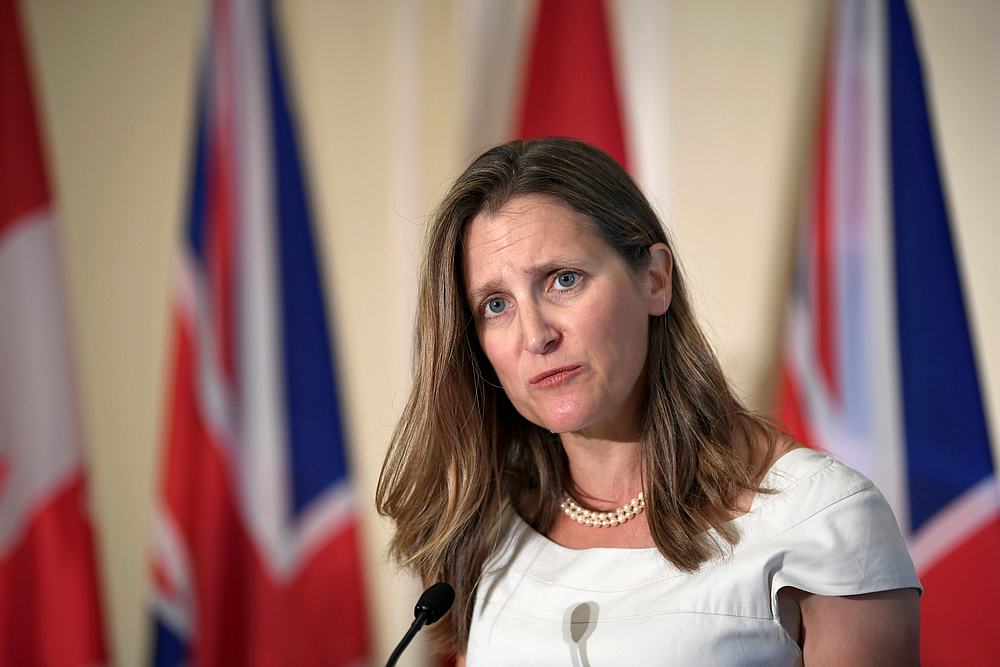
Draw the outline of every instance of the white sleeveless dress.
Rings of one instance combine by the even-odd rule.
[[[618,665],[797,665],[802,653],[780,625],[776,595],[786,585],[816,594],[841,596],[921,586],[888,502],[866,477],[825,455],[808,449],[794,449],[779,459],[765,477],[764,485],[780,492],[756,497],[749,512],[733,521],[742,535],[738,544],[691,574],[678,570],[653,549],[596,548],[577,550],[562,547],[540,535],[515,515],[503,546],[486,567],[477,593],[467,653],[469,667],[497,665],[567,665],[599,667]]]

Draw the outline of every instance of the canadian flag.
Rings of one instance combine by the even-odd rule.
[[[56,246],[56,233],[24,49],[14,0],[0,0],[0,275],[0,665],[90,665],[104,662],[106,657],[91,525],[88,517],[66,308]]]
[[[616,66],[608,28],[607,10],[601,0],[570,1],[564,0],[543,0],[538,6],[523,87],[517,137],[530,138],[558,135],[582,139],[603,149],[623,165],[628,166],[626,142],[618,91]]]

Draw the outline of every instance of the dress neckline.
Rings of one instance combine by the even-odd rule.
[[[801,445],[789,450],[776,459],[763,477],[761,485],[779,492],[796,483],[794,470],[804,462],[815,457],[827,458],[826,454]],[[528,541],[549,548],[572,554],[597,553],[606,552],[643,554],[657,551],[657,547],[595,547],[575,548],[567,547],[556,542],[536,530],[521,517],[515,510],[513,514],[520,532],[525,535]],[[763,494],[757,493],[754,498],[748,511],[726,522],[727,525],[740,526],[778,494]],[[712,527],[707,530],[713,536],[719,534]]]

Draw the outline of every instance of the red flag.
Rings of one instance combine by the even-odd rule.
[[[602,0],[540,0],[526,70],[517,137],[530,138],[557,135],[580,139],[600,147],[626,167],[628,163],[617,85],[617,75],[608,31],[605,7]]]
[[[91,526],[88,516],[65,304],[55,241],[55,230],[27,64],[14,0],[0,0],[0,187],[0,666],[101,664],[106,658]]]

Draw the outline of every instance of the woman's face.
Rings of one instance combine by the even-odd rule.
[[[644,365],[647,353],[649,316],[664,314],[670,302],[670,256],[665,244],[652,245],[650,267],[636,275],[617,253],[584,223],[582,216],[554,198],[537,195],[515,197],[496,216],[479,215],[469,222],[464,233],[463,270],[467,299],[473,313],[478,340],[515,409],[528,420],[555,433],[573,433],[607,439],[629,439],[637,437]]]

